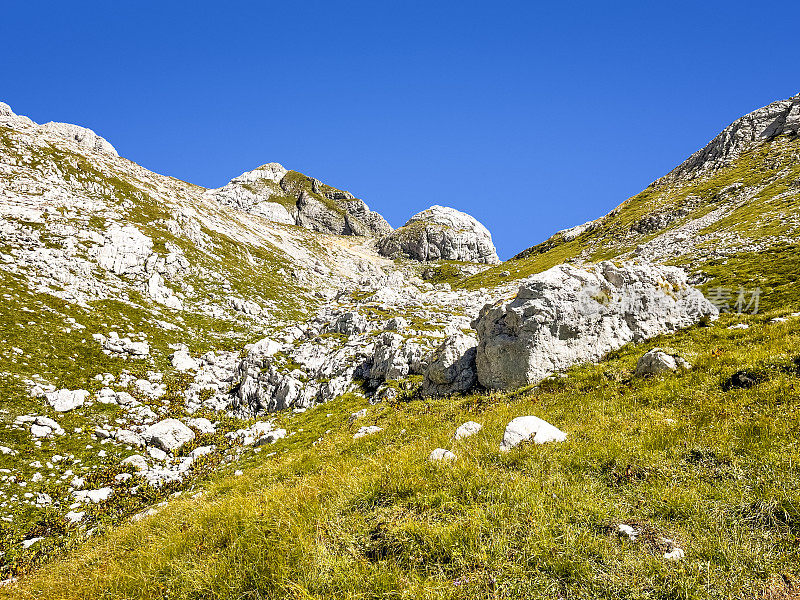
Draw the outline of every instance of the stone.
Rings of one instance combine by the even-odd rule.
[[[471,436],[477,433],[482,429],[482,425],[476,422],[472,421],[467,421],[457,428],[455,435],[455,439],[457,440]]]
[[[674,372],[681,368],[686,369],[690,368],[690,364],[680,357],[668,354],[659,348],[654,348],[643,355],[638,361],[635,371],[635,375],[639,376],[656,375],[667,372]]]
[[[452,461],[457,459],[456,455],[450,451],[442,448],[437,448],[432,451],[429,457],[429,460],[434,462],[443,461]]]
[[[439,396],[465,392],[473,388],[478,381],[475,361],[477,352],[477,340],[473,337],[462,334],[457,334],[449,337],[436,349],[430,358],[428,366],[425,372],[421,390],[423,395],[430,396]]]
[[[132,431],[124,429],[119,429],[114,433],[114,438],[118,443],[138,447],[144,447],[145,443],[141,436]]]
[[[136,470],[140,472],[144,472],[148,470],[148,464],[146,458],[140,455],[132,455],[122,460],[121,464],[125,465],[129,465],[133,466]]]
[[[186,425],[196,430],[202,434],[216,434],[216,428],[210,420],[205,418],[191,418],[186,420]]]
[[[368,327],[367,319],[359,313],[352,311],[348,311],[338,316],[331,325],[331,331],[348,336],[364,333]]]
[[[472,216],[449,207],[435,205],[409,218],[404,226],[378,240],[378,250],[382,255],[392,258],[404,256],[420,261],[451,260],[496,264],[500,262],[488,230]]]
[[[566,264],[557,266],[524,280],[514,300],[484,306],[473,323],[478,335],[476,362],[479,382],[486,388],[495,389],[514,388],[535,383],[552,373],[562,371],[575,364],[594,361],[630,342],[636,342],[715,319],[719,311],[702,294],[687,283],[686,274],[678,268],[645,264],[624,263],[620,268],[609,261],[582,269]]]
[[[82,406],[89,395],[88,391],[80,389],[76,390],[61,389],[55,392],[48,393],[46,397],[48,402],[53,409],[58,412],[68,412]]]
[[[105,233],[105,240],[101,247],[92,249],[90,253],[94,256],[101,267],[117,275],[143,273],[145,261],[152,251],[152,240],[147,236],[143,234],[134,226],[129,224],[124,226],[115,223],[109,227]]]
[[[663,559],[670,561],[679,561],[684,559],[685,553],[683,549],[676,547],[670,551],[663,554]]]
[[[353,439],[357,439],[380,432],[382,428],[375,426],[363,426],[354,434]]]
[[[113,493],[113,488],[109,487],[105,487],[95,490],[77,490],[72,493],[78,502],[91,503],[99,503],[108,500]]]
[[[168,418],[152,425],[143,432],[142,437],[148,445],[153,445],[161,449],[166,452],[171,452],[178,449],[195,437],[195,433],[188,427],[178,420],[173,418]]]
[[[187,351],[176,351],[171,357],[171,363],[174,368],[179,371],[195,371],[199,370],[199,366],[196,360],[192,358]]]
[[[542,444],[550,442],[561,442],[566,440],[567,434],[545,421],[535,416],[523,416],[513,419],[507,426],[500,447],[500,452],[506,452],[524,442],[532,440],[534,444]]]

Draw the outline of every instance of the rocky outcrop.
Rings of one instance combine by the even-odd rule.
[[[380,239],[378,243],[379,252],[385,256],[392,258],[403,256],[422,261],[430,261],[443,259],[495,264],[500,262],[488,230],[472,216],[454,209],[435,205],[411,217],[404,226]]]
[[[771,140],[781,135],[797,135],[800,131],[800,93],[788,99],[774,102],[762,108],[756,110],[738,119],[726,128],[702,149],[696,152],[659,182],[694,177],[724,165],[735,159],[754,144]]]
[[[73,124],[52,122],[42,125],[42,128],[49,132],[71,140],[75,142],[81,147],[97,152],[114,156],[118,156],[116,149],[106,140],[95,133],[93,130]]]
[[[435,350],[425,371],[421,392],[427,396],[438,396],[464,392],[474,387],[477,382],[477,375],[475,363],[477,342],[475,338],[460,333],[449,337]]]
[[[301,226],[316,231],[343,235],[372,236],[376,237],[390,233],[392,229],[382,216],[370,210],[366,204],[349,193],[326,185],[315,179],[287,169],[277,163],[270,163],[238,176],[221,188],[209,190],[208,194],[219,202],[266,218],[276,222]]]
[[[487,388],[513,388],[536,382],[551,373],[563,370],[577,363],[596,360],[629,342],[636,342],[715,318],[719,312],[701,293],[688,285],[685,273],[679,268],[627,263],[620,267],[605,262],[584,270],[570,265],[556,266],[525,281],[512,301],[484,306],[473,325],[478,333],[477,366],[479,382]]]

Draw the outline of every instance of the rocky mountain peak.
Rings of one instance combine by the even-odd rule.
[[[116,149],[105,139],[97,134],[91,129],[77,125],[65,123],[49,122],[43,125],[39,125],[27,117],[15,114],[8,104],[0,102],[0,125],[16,129],[34,128],[38,131],[55,135],[73,142],[82,148],[114,156],[118,156]]]
[[[106,140],[102,137],[98,135],[91,129],[68,123],[49,122],[42,125],[42,129],[73,141],[82,147],[102,153],[111,155],[118,156],[116,149]]]
[[[402,255],[421,261],[428,261],[441,259],[467,261],[495,264],[500,262],[489,231],[476,219],[470,215],[449,207],[435,205],[414,215],[399,229],[381,239],[378,244],[381,254],[391,257]]]
[[[245,172],[220,188],[209,190],[208,194],[220,203],[262,216],[272,221],[286,224],[297,225],[316,231],[343,235],[380,236],[393,230],[382,216],[368,208],[366,204],[349,193],[329,186],[314,178],[295,171],[288,170],[279,163],[268,163],[251,171]]]
[[[692,155],[660,181],[666,181],[680,179],[690,179],[716,169],[729,163],[754,145],[772,140],[782,135],[796,136],[800,131],[800,93],[790,98],[774,102],[741,117],[727,127],[703,148]]]

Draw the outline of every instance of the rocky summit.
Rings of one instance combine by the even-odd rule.
[[[471,216],[452,208],[435,205],[411,217],[404,226],[382,237],[378,243],[379,253],[389,257],[404,256],[422,261],[451,260],[495,264],[500,262],[489,232],[484,226]]]
[[[645,597],[657,583],[638,584],[642,572],[669,582],[679,567],[722,586],[745,580],[729,597],[750,597],[760,574],[789,573],[796,563],[796,410],[800,380],[800,249],[800,95],[744,115],[674,170],[603,217],[562,231],[501,264],[488,230],[471,215],[435,204],[396,229],[355,195],[273,162],[246,172],[212,190],[152,172],[120,156],[110,143],[84,126],[34,123],[0,102],[0,282],[0,597],[132,597],[245,597],[390,597],[414,588],[413,597],[547,597],[585,570],[600,574],[593,597],[623,595],[635,585]],[[736,551],[747,557],[727,572]]]

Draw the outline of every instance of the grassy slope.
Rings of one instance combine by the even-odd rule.
[[[573,369],[566,378],[517,392],[374,406],[365,419],[348,426],[347,415],[361,405],[348,397],[283,420],[295,434],[271,448],[277,455],[250,454],[240,478],[223,471],[207,482],[204,496],[175,498],[160,514],[113,530],[2,592],[0,596],[19,598],[450,598],[609,597],[630,598],[759,597],[766,586],[779,588],[800,575],[800,502],[798,454],[800,372],[794,361],[800,353],[800,318],[773,325],[763,316],[748,317],[752,329],[739,332],[725,328],[737,318],[725,315],[715,326],[695,329],[618,352],[602,363]],[[534,413],[569,432],[567,443],[525,447],[500,456],[497,448],[504,426],[512,417]],[[690,372],[648,379],[630,377],[638,355],[657,344],[681,353],[695,365]],[[634,543],[620,540],[612,531],[622,521],[644,524],[653,532],[677,540],[687,553],[684,563],[668,563],[645,541]],[[723,382],[741,367],[761,372],[767,379],[752,389],[723,392]],[[453,430],[468,418],[485,425],[477,436],[453,443]],[[432,448],[449,447],[460,457],[451,465],[433,465],[426,459]],[[378,424],[383,432],[354,442],[351,433],[363,424]]]
[[[673,227],[699,217],[722,205],[731,197],[723,191],[736,182],[759,190],[751,200],[700,233],[707,234],[732,232],[757,241],[783,235],[798,238],[797,223],[788,223],[786,216],[797,215],[800,207],[800,137],[777,139],[748,152],[728,166],[704,178],[677,183],[657,183],[622,204],[605,218],[600,226],[569,241],[556,237],[526,251],[524,257],[507,261],[484,272],[459,282],[460,286],[472,289],[491,286],[510,278],[526,277],[582,255],[585,249],[590,249],[583,257],[592,261],[605,260],[634,250],[636,246]],[[687,216],[676,221],[663,230],[650,234],[633,234],[630,227],[651,213],[685,206],[689,196],[700,198],[695,207]],[[692,251],[690,256],[679,257],[676,262],[691,263],[692,269],[705,271],[708,259]],[[738,258],[740,262],[745,261],[751,270],[759,269],[759,258],[745,254]],[[750,279],[732,279],[728,282],[737,287],[748,284]]]

